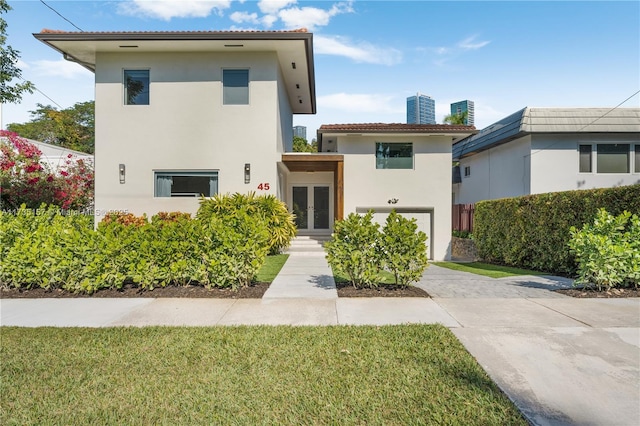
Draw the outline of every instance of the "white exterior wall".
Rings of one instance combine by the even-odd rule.
[[[530,156],[531,136],[526,136],[517,140],[507,143],[460,160],[460,170],[462,182],[454,186],[456,204],[466,204],[475,203],[482,200],[520,196],[530,193]],[[465,177],[465,167],[470,167],[470,176]]]
[[[433,232],[428,244],[435,260],[450,259],[451,223],[451,138],[439,136],[428,137],[381,135],[376,137],[370,136],[343,136],[338,138],[339,153],[344,155],[344,217],[360,208],[388,209],[392,207],[400,208],[433,209]],[[413,142],[414,166],[413,170],[390,169],[376,169],[375,142]],[[394,198],[399,199],[396,205],[390,205],[387,201]]]
[[[198,207],[198,198],[154,198],[154,170],[184,171],[191,170],[219,171],[219,193],[252,192],[277,194],[278,184],[277,163],[291,129],[291,110],[282,89],[278,89],[279,67],[275,53],[234,53],[230,54],[184,53],[98,54],[96,68],[96,210],[98,215],[110,210],[126,210],[131,213],[152,215],[160,211],[182,211],[194,213]],[[223,68],[249,68],[249,105],[222,105],[222,72]],[[124,105],[123,69],[150,69],[150,105]],[[126,184],[119,184],[118,167],[120,163],[126,165]],[[244,184],[244,163],[251,163],[251,183]],[[258,183],[270,183],[270,191],[257,191]]]
[[[640,173],[633,173],[634,165],[633,144],[640,144],[639,136],[631,134],[617,134],[571,134],[567,135],[559,134],[535,134],[532,139],[531,188],[532,194],[582,189],[587,189],[613,187],[640,183]],[[631,145],[630,162],[630,173],[597,173],[597,156],[595,146],[600,143],[622,143]],[[579,173],[579,145],[595,145],[592,154],[592,173]]]

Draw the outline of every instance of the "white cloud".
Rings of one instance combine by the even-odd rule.
[[[280,10],[277,15],[282,21],[286,28],[306,28],[312,31],[318,26],[327,26],[331,18],[339,14],[353,12],[351,2],[343,2],[334,4],[329,10],[312,7],[293,7]]]
[[[278,17],[274,15],[266,15],[261,18],[261,21],[266,28],[270,28],[278,19]]]
[[[49,60],[41,60],[33,62],[34,67],[33,71],[38,75],[43,76],[48,76],[61,77],[67,79],[74,79],[81,76],[91,75],[92,73],[80,65],[63,59],[53,61]]]
[[[254,24],[258,24],[259,22],[258,18],[256,13],[252,13],[250,14],[247,12],[234,12],[229,16],[232,21],[238,23],[242,23],[246,22]]]
[[[349,58],[356,62],[389,65],[393,65],[402,61],[402,54],[399,50],[392,48],[378,47],[365,42],[353,43],[349,40],[345,38],[336,36],[332,37],[317,35],[314,38],[314,47],[315,53],[342,56]]]
[[[174,18],[201,18],[209,16],[215,10],[218,14],[229,8],[231,4],[231,0],[210,0],[206,1],[198,0],[183,0],[179,1],[157,0],[133,0],[131,1],[123,2],[119,4],[119,11],[124,14],[135,16],[141,16],[154,18],[168,21]]]
[[[16,64],[15,64],[17,68],[21,69],[21,70],[30,68],[29,64],[20,59],[18,59]]]
[[[476,50],[481,48],[489,44],[491,42],[489,41],[474,41],[477,39],[477,35],[473,35],[459,42],[458,42],[457,46],[465,50]]]
[[[258,6],[261,12],[270,15],[276,14],[280,10],[292,4],[298,3],[296,0],[261,0],[258,2]]]
[[[394,96],[379,94],[357,94],[337,93],[334,94],[317,97],[318,106],[324,109],[335,109],[351,113],[368,113],[395,114],[403,111],[402,109],[394,108]]]

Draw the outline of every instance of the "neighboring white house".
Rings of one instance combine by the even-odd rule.
[[[468,204],[483,200],[569,190],[622,186],[640,183],[640,108],[531,108],[527,107],[489,126],[478,133],[454,144],[453,149],[454,161],[459,161],[459,167],[454,169],[454,204]]]
[[[93,163],[93,155],[86,153],[73,150],[67,148],[38,141],[26,138],[23,138],[37,147],[41,151],[40,162],[46,164],[52,171],[56,171],[65,166],[68,160],[74,161],[80,159]],[[3,137],[2,139],[7,139]]]
[[[304,30],[289,31],[207,32],[128,32],[114,33],[60,32],[44,30],[35,37],[62,53],[65,58],[76,62],[95,72],[96,95],[95,202],[97,216],[113,209],[149,215],[162,211],[197,212],[199,195],[255,191],[259,194],[272,194],[285,201],[296,215],[300,234],[329,234],[335,222],[351,212],[364,212],[373,207],[381,221],[393,206],[400,212],[415,215],[430,236],[431,258],[448,259],[451,234],[451,147],[453,142],[474,133],[474,127],[439,125],[323,125],[318,135],[320,154],[292,154],[292,114],[315,114],[316,108],[312,35]]]
[[[94,156],[91,154],[73,150],[62,147],[29,139],[26,140],[35,145],[41,152],[41,161],[49,165],[52,170],[57,170],[66,165],[69,160],[73,161],[81,159],[88,162],[93,163]]]

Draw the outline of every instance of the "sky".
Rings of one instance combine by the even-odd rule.
[[[640,107],[640,2],[636,1],[491,1],[330,1],[274,0],[163,1],[139,0],[102,1],[8,0],[13,10],[2,16],[7,22],[7,44],[21,52],[19,64],[24,78],[34,83],[40,91],[24,96],[20,104],[2,105],[1,126],[29,121],[38,104],[67,108],[76,103],[94,100],[94,75],[79,65],[64,60],[59,53],[35,39],[32,34],[45,28],[70,31],[132,31],[233,30],[284,30],[304,27],[313,33],[317,115],[294,115],[293,124],[307,126],[307,139],[314,139],[321,124],[368,123],[406,123],[406,98],[419,92],[434,98],[436,105],[436,121],[441,124],[452,102],[469,99],[475,102],[475,127],[481,129],[525,107]]]

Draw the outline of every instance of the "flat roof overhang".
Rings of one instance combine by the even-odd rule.
[[[282,162],[290,172],[333,172],[334,184],[334,220],[342,220],[344,217],[344,157],[340,154],[287,153],[282,155]]]
[[[247,32],[243,31],[179,32],[63,32],[45,30],[33,36],[62,54],[65,59],[77,63],[95,73],[97,53],[106,53],[213,52],[276,52],[292,109],[293,114],[316,114],[316,106],[315,81],[313,53],[313,35],[304,31],[281,31]]]

